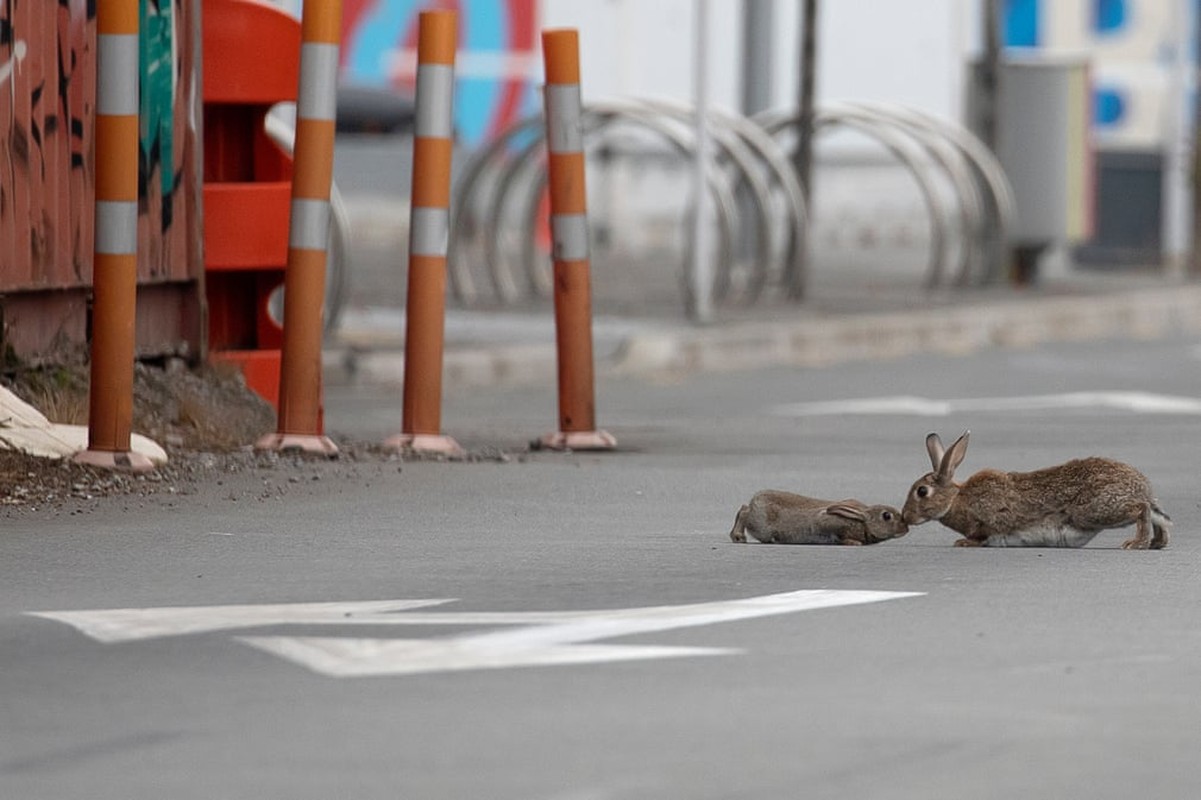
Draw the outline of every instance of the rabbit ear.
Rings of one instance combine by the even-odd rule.
[[[830,515],[839,516],[848,519],[864,522],[868,521],[868,516],[863,509],[841,503],[826,506],[825,512]]]
[[[946,451],[936,469],[938,480],[948,482],[952,480],[954,472],[964,459],[971,431],[965,431]]]
[[[932,465],[932,470],[938,471],[945,451],[938,433],[930,433],[926,438],[926,446]]]

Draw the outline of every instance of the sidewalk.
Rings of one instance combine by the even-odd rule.
[[[929,351],[967,353],[990,346],[1023,347],[1046,341],[1078,341],[1128,337],[1151,338],[1201,332],[1201,283],[1176,281],[1149,273],[1113,273],[1073,270],[1026,288],[1000,287],[929,292],[910,286],[818,286],[809,301],[795,305],[776,300],[762,302],[754,308],[721,312],[718,321],[704,326],[690,324],[674,309],[661,318],[596,315],[593,330],[597,376],[652,377],[666,374],[783,366],[818,366],[853,360],[895,358]],[[447,311],[443,383],[449,387],[554,383],[556,372],[553,312],[545,311]],[[346,309],[339,329],[326,341],[326,380],[335,384],[400,385],[403,381],[403,310],[392,308]]]

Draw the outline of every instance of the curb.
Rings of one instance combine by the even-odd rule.
[[[445,350],[443,362],[443,388],[533,385],[554,385],[557,378],[556,350],[553,344],[498,345],[467,346]],[[326,383],[341,385],[367,384],[391,388],[401,388],[404,376],[404,354],[393,350],[375,351],[347,348],[327,348],[324,353],[324,370]]]
[[[1038,297],[934,307],[910,312],[868,313],[803,319],[638,331],[628,334],[612,356],[597,360],[597,377],[647,377],[780,366],[819,367],[850,361],[891,359],[929,352],[965,355],[988,347],[1027,347],[1046,342],[1076,342],[1123,338],[1146,339],[1201,332],[1201,287],[1188,285],[1084,296]],[[444,358],[444,387],[553,385],[556,378],[556,355],[553,343],[496,345],[480,344],[447,349]],[[392,351],[373,351],[345,348],[326,351],[326,372],[333,381],[398,386],[403,382],[403,353]]]
[[[846,361],[896,358],[927,352],[965,354],[989,347],[1029,347],[1043,342],[1086,341],[1118,338],[1153,339],[1173,334],[1201,332],[1201,287],[1174,287],[1086,297],[1046,297],[953,307],[938,307],[903,313],[867,314],[792,322],[752,323],[717,329],[638,335],[629,338],[613,370],[616,374],[635,375],[658,372],[714,371],[775,366],[825,366]]]

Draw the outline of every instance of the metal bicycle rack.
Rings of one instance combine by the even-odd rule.
[[[997,279],[1005,262],[1007,237],[1015,218],[1012,189],[996,158],[967,130],[919,111],[885,104],[845,103],[820,109],[815,123],[819,132],[840,127],[856,130],[886,148],[913,177],[930,220],[930,245],[925,282],[928,287],[982,283]],[[783,140],[797,124],[796,113],[767,112],[752,119],[714,111],[709,118],[714,153],[707,189],[713,200],[717,237],[714,299],[728,306],[754,304],[767,289],[777,289],[793,300],[804,297],[807,270],[806,243],[808,211]],[[475,307],[489,302],[503,306],[550,295],[549,260],[538,248],[536,233],[546,181],[542,115],[533,115],[512,125],[467,161],[455,185],[448,268],[450,290],[458,304]],[[586,150],[606,147],[614,159],[629,155],[613,144],[617,132],[633,130],[652,138],[683,161],[695,157],[694,111],[685,105],[661,101],[627,100],[592,103],[584,109],[583,124]],[[685,245],[683,276],[688,273],[691,254]]]
[[[816,124],[819,131],[842,127],[854,129],[883,145],[913,176],[930,216],[930,248],[926,284],[931,288],[946,283],[951,250],[950,230],[954,225],[960,242],[953,279],[956,285],[986,283],[998,279],[1005,263],[1007,242],[1015,217],[1012,188],[996,157],[965,128],[912,109],[886,104],[848,103],[831,105],[818,111]],[[755,119],[775,137],[783,134],[797,125],[796,113],[766,112]],[[953,208],[949,207],[939,188],[943,181],[952,188]]]
[[[788,281],[799,288],[806,226],[802,195],[786,156],[764,131],[745,118],[714,114],[711,118],[717,164],[709,178],[708,189],[714,201],[718,238],[715,297],[729,304],[752,304],[772,281]],[[452,230],[449,284],[457,301],[468,306],[483,302],[481,284],[464,254],[473,245],[486,266],[494,301],[509,305],[526,296],[541,296],[549,292],[546,259],[537,252],[534,234],[545,179],[541,143],[541,115],[518,121],[470,159],[455,186],[456,202]],[[689,108],[661,103],[630,101],[595,103],[586,107],[583,121],[587,146],[597,148],[613,128],[632,127],[655,136],[682,160],[693,158],[695,145]],[[745,190],[753,217],[745,222],[752,233],[750,252],[743,258],[735,254],[734,234],[744,223],[737,198],[739,190]],[[518,227],[522,239],[517,254],[506,249],[503,242],[505,213],[510,207],[519,209]],[[781,236],[772,222],[782,212],[789,218]],[[685,272],[690,253],[684,252]]]
[[[348,294],[348,278],[350,222],[349,215],[342,197],[336,185],[331,182],[330,193],[330,206],[331,214],[327,261],[326,290],[323,319],[323,330],[327,335],[336,329]],[[273,113],[266,116],[265,134],[290,157],[294,151],[295,127],[291,121]],[[282,289],[275,293],[270,302],[271,315],[280,321],[283,316],[283,296]]]
[[[757,226],[766,225],[768,230],[759,234],[764,242],[770,243],[772,224],[780,212],[784,215],[784,225],[778,226],[784,233],[784,242],[775,243],[775,254],[766,245],[761,249],[760,278],[754,289],[752,299],[756,298],[765,285],[773,281],[784,286],[792,297],[797,298],[803,293],[807,218],[804,195],[788,155],[767,132],[752,120],[738,115],[713,110],[708,118],[719,135],[732,135],[741,152],[745,149],[751,158],[736,158],[735,174],[730,177],[736,188],[742,180],[752,193],[754,207],[759,216]],[[657,112],[669,114],[681,122],[691,121],[695,113],[688,106],[660,101],[648,101],[643,104]],[[756,167],[766,171],[767,184],[763,186]],[[777,195],[773,188],[778,189],[782,206],[772,202]],[[774,271],[769,271],[773,262],[777,264]]]

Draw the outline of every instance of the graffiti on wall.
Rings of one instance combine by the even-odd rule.
[[[160,191],[164,197],[169,197],[176,186],[173,152],[173,117],[175,97],[176,54],[174,50],[174,16],[172,0],[142,0],[140,7],[140,140],[142,160],[148,179],[157,171]],[[168,208],[164,207],[164,225],[169,226]]]
[[[537,0],[348,0],[344,3],[342,49],[344,80],[354,83],[391,86],[405,93],[412,93],[415,78],[417,21],[419,12],[428,8],[447,8],[459,12],[460,47],[456,62],[456,132],[463,141],[474,144],[487,139],[520,117],[537,109],[536,84],[529,78],[537,64]]]
[[[90,257],[91,223],[84,225],[73,208],[91,189],[85,173],[87,165],[85,132],[91,124],[91,100],[83,94],[89,87],[79,73],[81,63],[90,59],[89,27],[94,22],[94,11],[85,0],[59,0],[51,5],[29,0],[1,0],[0,11],[0,237],[3,248],[0,289],[72,284],[82,279],[85,263]]]
[[[0,292],[85,286],[90,283],[94,235],[94,165],[93,140],[96,82],[96,0],[0,0]],[[139,279],[177,280],[192,275],[201,267],[191,253],[187,220],[194,218],[193,200],[183,189],[195,173],[187,158],[196,132],[187,103],[191,95],[193,54],[189,9],[193,0],[141,0],[141,195],[139,227]]]
[[[18,64],[23,61],[27,51],[27,43],[23,40],[13,40],[11,29],[7,30],[7,41],[11,42],[10,57],[0,67],[0,87],[7,83],[13,71]]]
[[[184,190],[190,168],[182,142],[191,133],[185,126],[191,124],[192,116],[186,106],[192,81],[191,74],[190,39],[181,33],[192,0],[140,0],[139,114],[140,120],[140,139],[139,158],[143,229],[140,233],[140,262],[151,277],[171,277],[173,264],[188,259],[186,227],[181,222],[191,208],[191,199]]]

